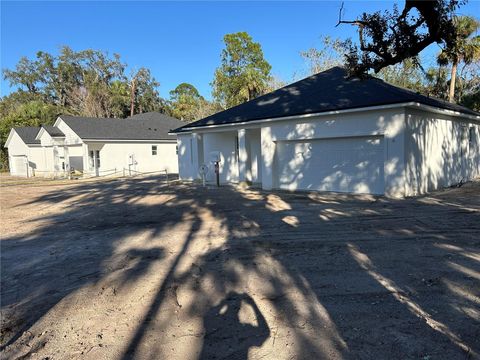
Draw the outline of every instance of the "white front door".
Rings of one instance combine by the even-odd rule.
[[[275,187],[290,190],[306,190],[380,194],[384,194],[384,160],[383,137],[360,137],[310,140],[304,141],[278,141],[274,167],[275,179]]]

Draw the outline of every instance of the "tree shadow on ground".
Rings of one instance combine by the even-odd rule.
[[[15,354],[16,347],[43,317],[80,290],[92,287],[95,291],[108,286],[123,297],[133,292],[159,268],[150,298],[138,302],[147,309],[138,315],[123,344],[123,358],[209,358],[214,353],[220,358],[268,357],[273,358],[415,358],[429,356],[448,358],[474,357],[480,352],[478,303],[479,289],[479,184],[461,200],[462,189],[421,198],[397,201],[371,197],[333,194],[295,194],[234,189],[230,187],[215,189],[181,184],[166,186],[154,178],[79,185],[73,188],[54,190],[32,201],[33,205],[68,203],[67,211],[44,218],[45,224],[32,234],[2,238],[2,308],[5,314],[2,332],[5,355]]]

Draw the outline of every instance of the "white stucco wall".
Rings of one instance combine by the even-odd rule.
[[[193,180],[197,177],[194,171],[193,140],[191,134],[187,134],[183,135],[177,135],[178,156],[179,178],[182,180]]]
[[[227,131],[204,133],[202,134],[203,142],[204,163],[210,168],[207,175],[207,181],[214,182],[215,180],[214,164],[212,162],[217,154],[220,159],[219,170],[220,168],[220,183],[237,182],[239,181],[238,172],[238,155],[236,149],[236,143],[237,131],[233,131]]]
[[[391,197],[403,197],[405,192],[404,161],[404,142],[405,118],[403,109],[369,111],[336,115],[322,116],[315,118],[292,120],[273,123],[263,127],[261,133],[262,155],[262,186],[265,190],[279,187],[275,182],[277,169],[275,161],[276,145],[278,141],[291,140],[330,139],[334,138],[368,136],[383,136],[384,158],[385,194]]]
[[[166,169],[169,173],[178,173],[178,164],[176,152],[176,142],[114,142],[108,143],[93,142],[87,143],[83,150],[86,154],[86,171],[91,172],[94,170],[88,160],[88,151],[93,150],[100,150],[100,175],[113,172],[111,170],[123,171],[123,169],[141,172],[147,172],[162,171]],[[157,155],[152,155],[152,145],[157,146]],[[135,160],[136,164],[129,164],[131,154]]]
[[[407,111],[406,124],[405,148],[406,158],[406,179],[407,184],[406,195],[414,195],[421,194],[468,180],[480,175],[480,127],[467,119],[453,118],[449,116],[411,109]],[[473,141],[469,141],[469,128],[473,128]]]
[[[27,155],[28,151],[28,147],[23,141],[19,135],[14,131],[12,129],[11,134],[10,142],[8,145],[8,151],[9,155],[16,156]]]

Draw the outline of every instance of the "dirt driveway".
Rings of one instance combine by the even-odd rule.
[[[175,184],[166,185],[156,178],[70,185],[16,185],[1,187],[2,225],[1,254],[2,358],[75,359],[223,359],[459,359],[478,358],[480,353],[480,181],[421,198],[400,201],[339,195],[293,194]]]

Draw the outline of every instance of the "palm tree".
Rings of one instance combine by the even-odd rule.
[[[451,75],[448,98],[450,102],[454,101],[456,81],[458,65],[462,62],[466,65],[471,63],[480,59],[480,36],[471,36],[478,31],[480,24],[475,18],[468,16],[455,17],[454,20],[457,35],[455,46],[444,49],[438,57],[438,61],[439,65],[446,65],[450,63],[452,64],[451,71]]]

